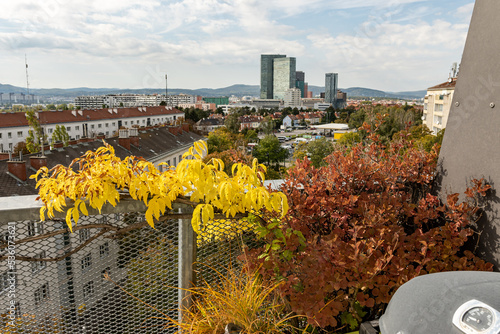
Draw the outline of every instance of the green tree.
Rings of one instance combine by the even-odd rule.
[[[314,167],[319,167],[327,165],[324,159],[332,153],[334,149],[332,142],[325,138],[321,138],[307,143],[301,143],[296,149],[294,155],[295,159],[301,160],[307,156],[310,161]]]
[[[56,127],[53,133],[52,138],[52,142],[63,142],[64,146],[68,146],[69,136],[68,134],[65,126],[56,125]]]
[[[274,131],[275,126],[274,125],[274,120],[269,116],[268,116],[264,118],[264,119],[260,124],[259,128],[265,135],[269,135],[273,133]]]
[[[239,133],[241,124],[239,120],[239,114],[235,112],[233,112],[226,117],[225,123],[224,123],[226,128],[231,132],[237,134],[235,133]]]
[[[38,118],[34,110],[29,110],[26,112],[26,116],[29,126],[28,135],[26,139],[26,147],[29,152],[34,153],[40,151],[40,141],[46,142],[46,137],[43,133],[43,130],[41,126]]]
[[[337,140],[337,143],[342,146],[349,147],[351,147],[355,145],[356,144],[361,142],[361,137],[359,133],[357,132],[347,132],[349,133],[345,133],[341,138]]]
[[[260,162],[264,162],[268,164],[268,166],[273,162],[279,164],[280,161],[282,161],[288,157],[288,150],[282,148],[278,138],[273,135],[268,135],[263,138],[255,148],[253,154]]]
[[[215,129],[215,130],[209,133],[207,141],[208,151],[208,155],[216,152],[221,152],[236,148],[235,147],[235,135],[229,132],[226,127]]]

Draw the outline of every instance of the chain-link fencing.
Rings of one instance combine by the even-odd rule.
[[[26,220],[0,223],[0,307],[1,321],[0,333],[68,333],[145,334],[170,333],[176,330],[164,328],[166,317],[177,318],[180,300],[184,296],[178,287],[187,285],[182,280],[181,266],[194,267],[193,276],[187,276],[195,282],[211,282],[230,268],[239,269],[243,245],[252,248],[260,245],[252,231],[252,223],[244,220],[218,220],[210,223],[191,245],[180,245],[188,239],[180,236],[181,220],[176,219],[157,223],[154,230],[146,224],[143,212],[134,211],[94,215],[82,218],[72,233],[68,231],[64,220],[46,221]],[[182,250],[191,248],[195,249],[193,254]]]

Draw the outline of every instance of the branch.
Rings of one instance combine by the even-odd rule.
[[[114,232],[114,235],[105,236],[106,238],[115,239],[126,233],[148,226],[148,223],[144,221],[145,222],[135,223],[122,228],[108,224],[99,224],[83,225],[74,227],[73,231],[88,229],[102,229],[99,233],[85,241],[85,242],[69,252],[55,258],[40,258],[21,256],[15,256],[15,259],[20,261],[37,262],[55,262],[60,261],[67,257],[72,255],[87,246],[93,241],[109,232]],[[45,239],[69,232],[69,228],[64,228],[53,232],[31,237],[16,241],[16,244],[21,244]],[[161,216],[155,223],[163,223],[169,220],[178,219],[191,219],[193,214],[181,214],[169,213]],[[244,214],[238,214],[233,217],[226,217],[224,214],[218,213],[213,218],[217,220],[239,220],[248,217],[248,213]],[[0,261],[6,260],[8,255],[0,257]],[[256,215],[255,215],[261,222],[265,223],[264,219]],[[0,249],[6,248],[3,241]]]

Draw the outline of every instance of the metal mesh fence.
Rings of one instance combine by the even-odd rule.
[[[176,319],[178,315],[179,281],[179,250],[179,225],[177,220],[171,220],[157,224],[153,230],[145,223],[143,212],[131,212],[98,215],[82,217],[74,233],[68,232],[64,221],[48,221],[42,223],[30,220],[11,222],[0,222],[0,329],[0,333],[94,333],[119,334],[136,333],[140,334],[169,333],[176,330],[163,328],[166,323],[163,314]],[[204,231],[197,236],[196,278],[199,283],[217,281],[219,273],[224,275],[227,269],[237,269],[241,266],[240,257],[243,246],[252,248],[260,245],[252,231],[252,223],[247,221],[227,220],[217,220],[209,224]],[[139,302],[136,297],[149,305]]]
[[[246,220],[241,220],[219,219],[209,223],[203,231],[197,237],[197,261],[196,266],[197,282],[201,283],[205,281],[209,283],[218,279],[220,274],[224,275],[226,271],[232,269],[237,270],[241,267],[242,261],[243,247],[254,248],[261,246],[261,241],[258,240],[253,230],[253,223]]]
[[[177,220],[160,223],[154,230],[147,226],[121,233],[121,229],[140,224],[144,218],[143,214],[133,212],[91,216],[81,220],[76,231],[72,233],[64,230],[66,223],[57,221],[46,222],[24,221],[10,222],[2,227],[2,240],[11,241],[11,245],[1,250],[4,259],[0,263],[0,312],[2,316],[1,333],[163,333],[162,327],[164,320],[153,318],[163,316],[126,293],[122,289],[170,316],[176,317],[177,301],[178,232]],[[9,262],[8,255],[15,255],[17,260]]]

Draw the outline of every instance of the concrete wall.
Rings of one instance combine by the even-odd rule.
[[[500,198],[498,194],[500,187],[500,64],[497,57],[500,52],[500,40],[497,36],[500,32],[500,21],[497,16],[500,11],[500,0],[477,0],[474,11],[462,60],[454,97],[440,156],[441,170],[439,175],[442,179],[440,193],[443,198],[448,193],[463,193],[472,178],[485,178],[493,187],[493,191],[489,197],[484,217],[479,223],[479,229],[483,231],[479,241],[480,255],[486,260],[493,262],[498,270],[500,266]]]

